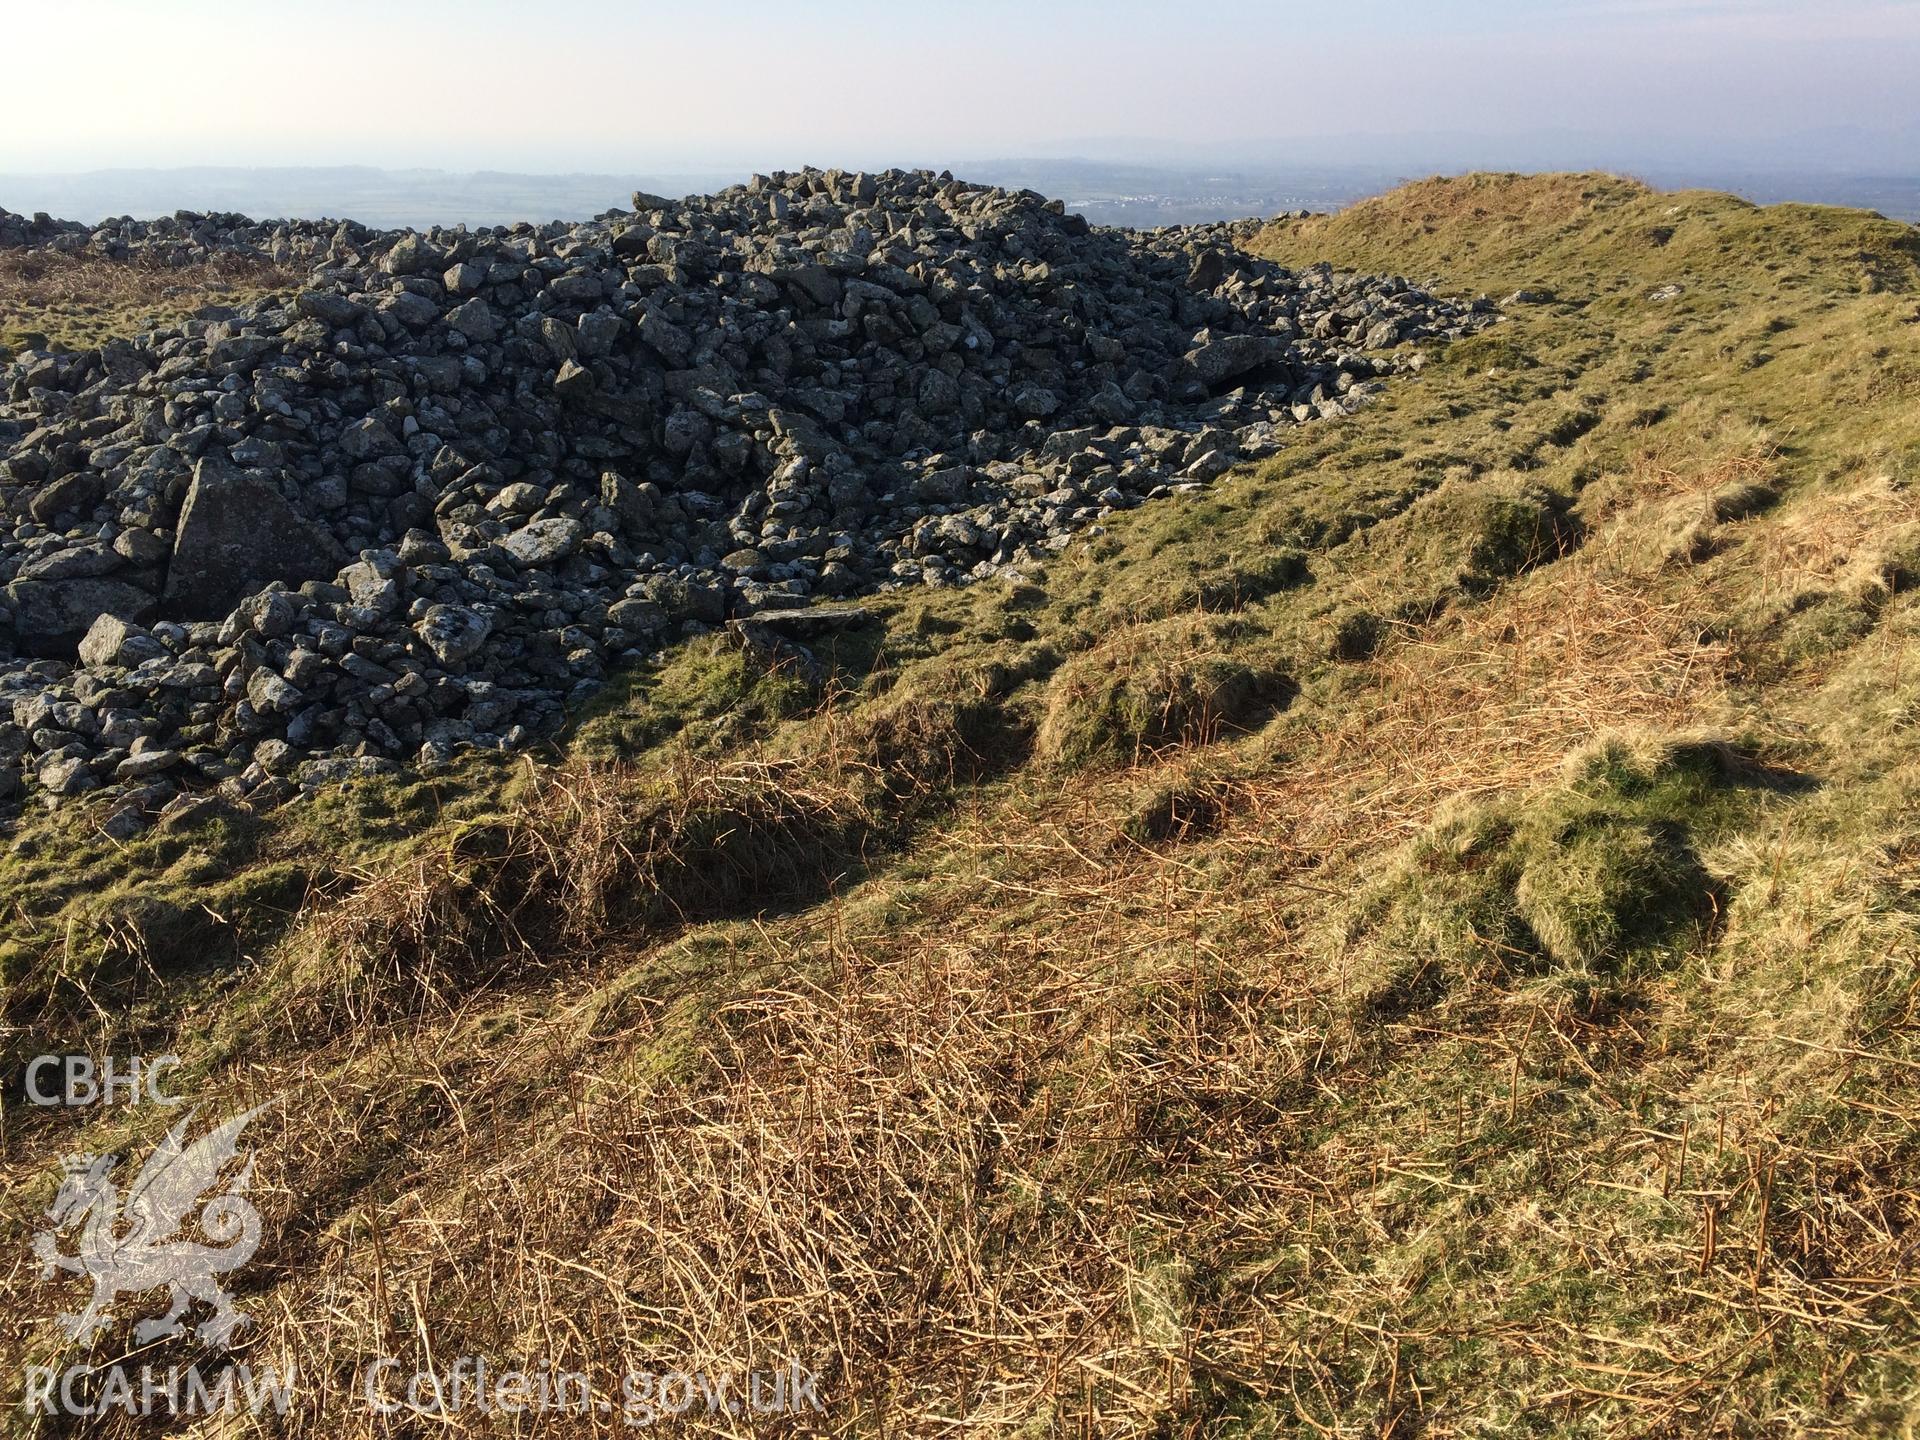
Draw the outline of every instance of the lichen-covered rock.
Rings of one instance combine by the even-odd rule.
[[[113,614],[101,613],[94,621],[78,647],[78,658],[82,664],[97,669],[120,667],[130,668],[147,660],[166,656],[166,649],[143,628]]]
[[[414,627],[416,633],[441,665],[451,667],[462,666],[479,652],[491,630],[490,621],[475,612],[458,606],[436,605],[428,608]]]

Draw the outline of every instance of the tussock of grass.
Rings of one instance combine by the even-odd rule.
[[[958,696],[889,692],[863,705],[821,712],[821,725],[781,734],[747,753],[716,761],[690,746],[664,749],[650,766],[579,763],[534,773],[507,812],[452,829],[399,864],[369,875],[300,938],[279,1003],[300,1025],[329,1030],[375,1027],[418,1004],[455,1007],[466,990],[563,964],[610,930],[658,930],[814,903],[860,876],[870,860],[902,844],[925,814],[945,803],[950,793],[1025,755],[1025,731],[993,702],[992,681],[962,674]]]
[[[1703,866],[1698,846],[1720,824],[1739,785],[1773,780],[1772,773],[1720,743],[1677,743],[1607,737],[1570,757],[1563,785],[1519,799],[1451,807],[1410,848],[1402,867],[1361,903],[1349,923],[1345,942],[1364,953],[1353,974],[1364,974],[1370,964],[1386,978],[1360,982],[1374,1004],[1383,991],[1407,995],[1417,980],[1560,971],[1593,974],[1619,971],[1637,960],[1667,961],[1702,940],[1721,903],[1718,883]]]
[[[1186,627],[1151,626],[1123,630],[1084,655],[1068,660],[1050,680],[1036,740],[1037,753],[1048,761],[1075,766],[1097,761],[1133,763],[1158,750],[1204,745],[1254,727],[1290,699],[1293,684],[1281,674],[1208,649],[1205,637]]]
[[[1286,591],[1310,582],[1311,574],[1306,553],[1290,545],[1265,546],[1249,555],[1229,555],[1191,576],[1186,583],[1170,589],[1163,602],[1139,617],[1143,619],[1171,616],[1187,612],[1234,612]]]
[[[555,965],[612,925],[655,926],[754,911],[815,898],[858,863],[860,845],[876,828],[863,778],[765,761],[718,765],[686,759],[663,779],[585,768],[543,776],[534,794],[508,816],[463,828],[396,868],[371,876],[302,939],[303,957],[291,967],[287,997],[303,1024],[332,1028],[374,1027],[419,1004],[454,1007],[468,988]]]
[[[1234,800],[1232,783],[1218,776],[1176,769],[1171,773],[1155,774],[1130,804],[1120,830],[1125,838],[1137,844],[1181,843],[1213,834],[1225,822]]]

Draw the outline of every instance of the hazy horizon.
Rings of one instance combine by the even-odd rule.
[[[1466,0],[1444,7],[1366,0],[1345,7],[1229,0],[1185,11],[1135,0],[933,5],[907,11],[868,0],[824,0],[805,8],[748,0],[720,9],[667,10],[588,0],[543,15],[497,0],[436,0],[400,7],[358,0],[271,7],[213,0],[186,9],[112,0],[75,0],[10,16],[12,114],[29,118],[0,134],[0,172],[49,174],[122,167],[368,165],[530,173],[766,170],[815,163],[880,166],[1002,156],[1168,165],[1386,164],[1416,169],[1689,167],[1864,174],[1911,172],[1920,132],[1920,2],[1840,0],[1816,8],[1774,0],[1573,0],[1547,8],[1512,0]]]
[[[1101,223],[1177,223],[1340,205],[1419,176],[1475,170],[1610,170],[1664,185],[1723,188],[1759,201],[1794,199],[1857,205],[1920,220],[1920,0],[1839,0],[1817,8],[1775,0],[1570,0],[1547,8],[1511,0],[1461,0],[1445,7],[1363,0],[1343,8],[1228,0],[1188,13],[1132,0],[922,6],[907,13],[866,0],[826,0],[806,9],[742,0],[723,10],[666,11],[586,0],[546,17],[504,0],[431,0],[399,8],[352,0],[274,7],[215,0],[180,9],[113,0],[77,0],[8,19],[20,66],[9,98],[29,122],[0,132],[0,207],[82,220],[230,209],[260,218],[345,216],[381,225],[576,219],[625,203],[630,189],[703,192],[773,169],[922,167],[1045,190]]]
[[[634,189],[676,196],[711,192],[748,179],[749,170],[526,173],[342,166],[122,168],[38,175],[0,173],[0,208],[91,224],[126,215],[144,219],[181,211],[241,213],[256,219],[351,219],[380,228],[506,224],[518,221],[576,221],[627,205]],[[1150,226],[1269,216],[1282,211],[1337,209],[1438,169],[1375,164],[1187,167],[1099,162],[1080,158],[1013,158],[956,161],[947,167],[968,180],[1041,191],[1098,224]],[[1850,176],[1812,171],[1760,173],[1685,167],[1639,170],[1638,177],[1665,188],[1723,189],[1763,205],[1788,200],[1875,209],[1893,218],[1920,222],[1920,176]]]

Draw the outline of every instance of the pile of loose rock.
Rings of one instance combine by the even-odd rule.
[[[74,354],[24,353],[0,373],[0,792],[121,790],[113,824],[129,834],[188,790],[259,795],[551,734],[612,669],[722,620],[910,584],[959,584],[1032,564],[1116,510],[1208,482],[1236,463],[1273,451],[1285,427],[1350,411],[1412,358],[1403,342],[1458,335],[1493,321],[1492,306],[1451,304],[1394,279],[1289,271],[1243,253],[1228,225],[1145,232],[1094,230],[1057,203],[922,173],[803,172],[678,202],[647,196],[591,222],[382,234],[332,226],[304,289],[289,302]],[[294,227],[236,227],[247,244]],[[217,225],[192,243],[223,247]]]
[[[30,249],[171,268],[203,265],[226,257],[296,266],[317,264],[332,255],[349,253],[348,247],[377,245],[392,236],[351,222],[293,220],[257,223],[239,214],[182,212],[148,221],[122,217],[91,225],[55,219],[42,212],[29,217],[0,209],[0,250]]]

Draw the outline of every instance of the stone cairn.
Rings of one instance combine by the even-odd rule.
[[[1454,338],[1494,322],[1494,306],[1446,302],[1399,279],[1288,270],[1245,253],[1233,224],[1132,232],[1091,227],[1058,202],[919,172],[807,171],[677,201],[646,194],[589,222],[395,232],[217,216],[81,228],[0,213],[0,242],[187,263],[193,256],[252,253],[311,268],[294,296],[78,353],[23,352],[0,366],[0,805],[112,788],[115,835],[206,805],[202,791],[257,805],[350,776],[443,763],[462,747],[511,748],[551,735],[610,672],[704,627],[908,585],[951,585],[1022,572],[1115,512],[1195,488],[1278,447],[1285,428],[1350,412],[1419,356],[1406,342]]]

